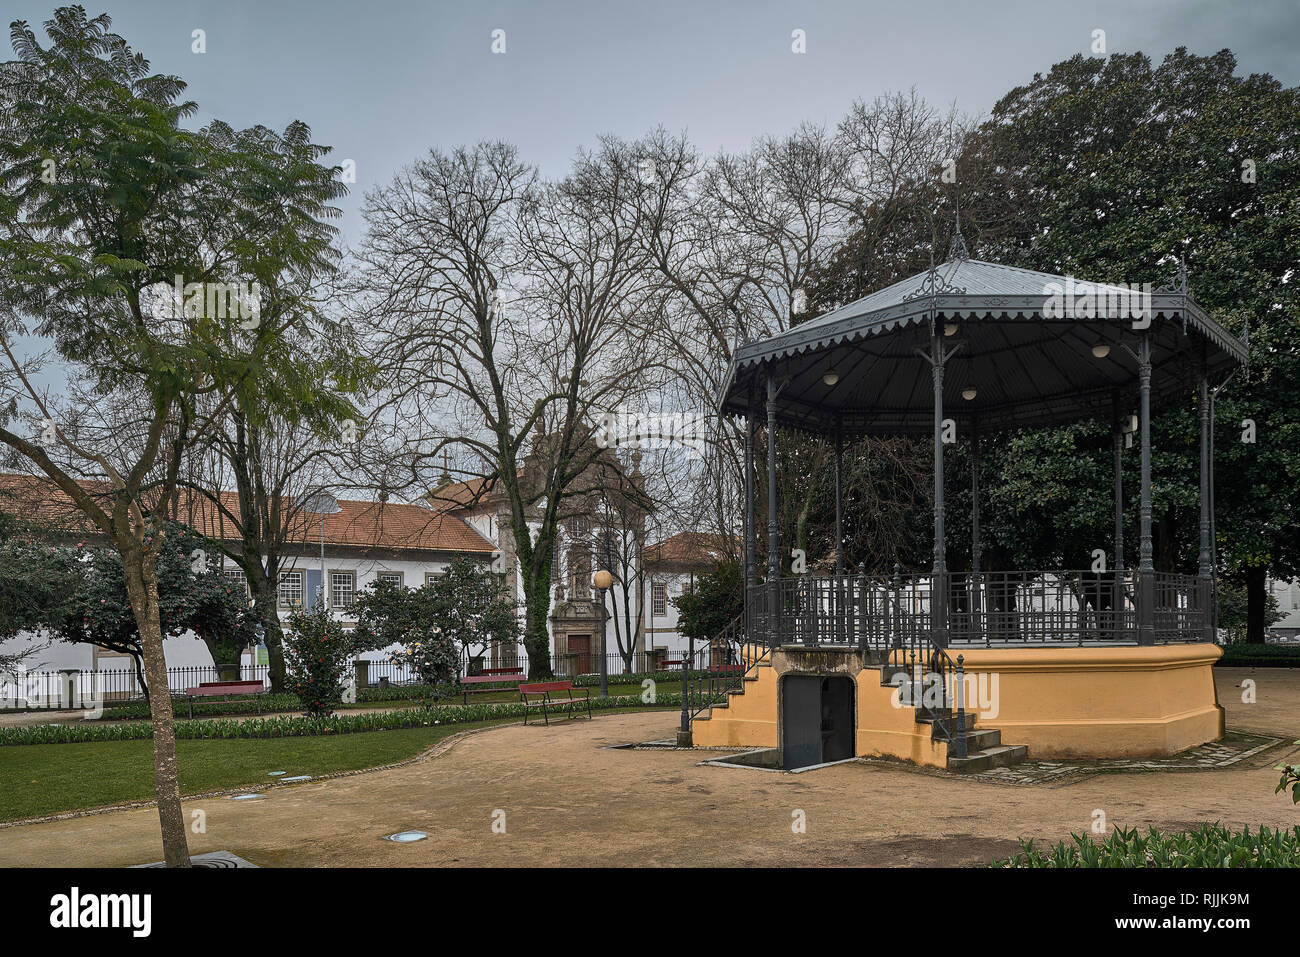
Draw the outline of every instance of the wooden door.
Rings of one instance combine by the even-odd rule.
[[[570,661],[573,662],[573,675],[592,674],[591,635],[569,635],[567,644]]]

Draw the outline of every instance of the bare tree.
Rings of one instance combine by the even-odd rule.
[[[642,188],[635,170],[602,153],[579,157],[570,176],[556,184],[541,183],[512,147],[498,142],[447,154],[432,152],[367,197],[361,290],[375,331],[372,352],[384,370],[385,389],[371,419],[404,487],[421,491],[435,487],[431,477],[454,457],[459,476],[479,479],[471,500],[500,493],[508,507],[511,538],[507,567],[517,567],[524,595],[524,641],[533,677],[549,674],[549,589],[557,529],[582,476],[609,452],[596,438],[594,423],[602,412],[637,394],[646,351],[635,334],[637,312],[648,295],[638,207],[625,196]]]

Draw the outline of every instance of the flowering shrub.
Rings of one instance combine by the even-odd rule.
[[[287,691],[299,697],[304,713],[309,716],[332,715],[332,705],[342,699],[344,674],[355,647],[352,637],[344,633],[341,623],[331,617],[325,603],[319,602],[312,610],[293,614],[284,636],[284,653]]]
[[[408,665],[414,669],[422,683],[444,688],[454,684],[459,674],[460,658],[454,643],[435,629],[423,629],[409,636],[414,639],[410,644],[391,653],[391,658],[395,663]]]
[[[1275,794],[1290,788],[1291,790],[1293,803],[1300,804],[1300,767],[1287,764],[1278,764],[1274,769],[1282,772],[1281,778],[1275,790]],[[1300,745],[1298,740],[1296,744]]]

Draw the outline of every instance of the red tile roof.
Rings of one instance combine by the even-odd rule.
[[[413,504],[339,499],[340,513],[325,516],[324,538],[328,545],[428,551],[442,551],[490,554],[495,546],[456,515]],[[47,478],[0,473],[0,510],[32,517],[68,530],[89,531],[93,527],[68,496]],[[213,538],[238,539],[234,523],[206,496],[182,489],[178,514],[198,531]],[[320,515],[301,511],[292,516],[290,540],[311,544],[319,542]],[[237,516],[240,510],[234,492],[221,492],[222,507]],[[107,483],[85,481],[78,483],[92,495],[112,492]]]
[[[715,533],[689,531],[676,534],[659,543],[647,547],[645,553],[645,564],[677,564],[707,567],[728,555],[728,536]],[[731,536],[730,553],[738,552],[741,543],[739,537]]]

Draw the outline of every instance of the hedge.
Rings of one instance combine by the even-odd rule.
[[[258,699],[251,697],[233,697],[228,700],[193,701],[193,713],[197,715],[230,715],[251,714],[256,712],[295,711],[301,707],[298,695],[286,694],[263,694],[259,707]],[[459,691],[453,686],[441,688],[425,684],[412,684],[357,689],[357,704],[383,703],[389,701],[418,701],[440,695],[444,697],[459,697]],[[147,700],[105,708],[101,718],[108,721],[150,719],[151,713]],[[639,685],[648,678],[658,681],[674,681],[680,679],[680,671],[609,675],[610,686]],[[599,687],[599,677],[583,676],[573,680],[576,687]],[[182,698],[174,701],[174,710],[178,717],[189,713],[189,703]],[[513,687],[503,686],[501,691],[511,691]]]
[[[238,721],[221,719],[180,721],[175,724],[176,739],[263,738],[344,734],[428,726],[473,723],[491,720],[523,717],[525,709],[521,703],[505,702],[446,707],[418,707],[385,712],[358,714],[336,714],[329,717],[275,716]],[[152,723],[137,722],[132,724],[109,725],[86,723],[52,726],[0,728],[0,746],[132,740],[152,738]],[[592,711],[646,707],[638,695],[590,699]],[[681,706],[680,694],[657,695],[655,706]]]
[[[1243,642],[1233,642],[1224,646],[1222,656],[1215,664],[1220,667],[1300,667],[1300,645],[1254,644]]]
[[[1143,836],[1135,829],[1127,831],[1117,827],[1104,841],[1094,842],[1090,835],[1072,835],[1073,844],[1061,841],[1045,852],[1035,849],[1032,841],[1020,840],[1022,852],[1013,858],[995,862],[993,866],[1009,868],[1199,868],[1300,867],[1300,828],[1271,830],[1263,825],[1253,835],[1248,827],[1236,834],[1216,823],[1199,825],[1188,831],[1165,835],[1153,827]]]

